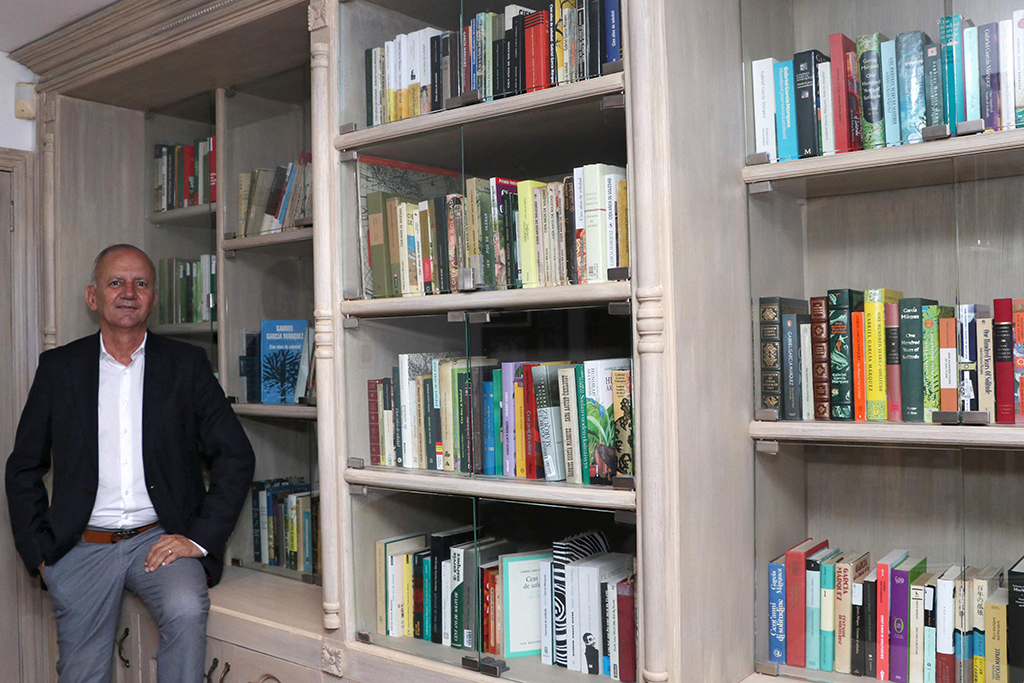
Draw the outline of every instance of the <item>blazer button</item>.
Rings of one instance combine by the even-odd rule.
[[[155,489],[155,485],[150,485],[148,486],[149,490],[153,490]]]

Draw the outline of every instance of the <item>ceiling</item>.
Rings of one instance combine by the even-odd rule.
[[[111,0],[3,0],[0,4],[0,51],[11,52],[113,3]]]

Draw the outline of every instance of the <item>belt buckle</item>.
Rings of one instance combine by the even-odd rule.
[[[129,539],[139,534],[139,531],[136,529],[130,529],[114,532],[111,535],[111,543],[116,543],[122,540]]]

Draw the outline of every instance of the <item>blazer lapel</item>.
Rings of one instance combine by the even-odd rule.
[[[166,360],[162,353],[162,346],[160,337],[148,331],[145,352],[145,363],[143,393],[142,422],[142,445],[144,469],[148,472],[154,471],[151,464],[153,443],[151,435],[156,433],[154,429],[159,410],[160,401],[156,400],[162,386],[165,390],[169,385],[166,376]]]
[[[80,373],[76,373],[75,391],[76,401],[81,409],[77,412],[82,422],[82,427],[87,456],[94,469],[98,474],[98,395],[100,340],[98,332],[93,338],[93,343],[88,346],[88,350]]]

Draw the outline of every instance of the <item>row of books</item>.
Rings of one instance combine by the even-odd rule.
[[[951,134],[956,134],[958,123],[981,120],[980,130],[1011,130],[1024,123],[1024,73],[1014,73],[1024,61],[1024,10],[1016,10],[1011,18],[978,26],[958,14],[940,18],[937,43],[921,30],[899,33],[893,41],[878,32],[858,37],[855,41],[840,32],[829,36],[829,56],[815,50],[798,51],[791,60],[760,59],[752,63],[755,134],[755,152],[767,152],[771,161],[784,160],[921,142],[924,127],[948,125]]]
[[[912,557],[907,549],[892,551],[873,564],[870,552],[849,552],[809,538],[769,563],[769,655],[772,662],[796,667],[856,675],[901,683],[1004,683],[1019,679],[1024,667],[1024,557],[1005,574],[1002,566],[975,567],[928,562],[926,557]]]
[[[191,145],[175,145],[160,143],[155,145],[153,186],[154,192],[153,211],[157,212],[211,203],[216,201],[216,137],[212,136],[206,139],[197,140]]]
[[[301,477],[270,479],[254,481],[251,488],[251,502],[253,529],[253,561],[258,563],[311,573],[320,574],[319,493]]]
[[[366,104],[367,127],[441,110],[453,106],[464,93],[476,92],[480,102],[561,85],[601,75],[603,63],[621,60],[622,52],[619,0],[559,0],[538,11],[518,5],[507,5],[502,13],[478,12],[462,30],[449,31],[427,28],[396,36],[383,45],[365,50]]]
[[[157,266],[158,318],[160,324],[170,324],[212,322],[217,320],[215,303],[216,297],[216,257],[211,254],[202,254],[198,260],[175,258],[160,259]]]
[[[629,358],[553,363],[503,362],[483,357],[468,358],[455,352],[401,354],[390,378],[372,379],[367,382],[370,465],[469,473],[610,486],[613,476],[634,474],[631,363]]]
[[[283,229],[295,227],[297,222],[312,216],[312,188],[313,178],[311,153],[303,152],[297,161],[271,169],[255,169],[251,172],[239,174],[238,213],[237,237],[279,232]]]
[[[313,335],[307,333],[310,326],[308,320],[263,320],[259,331],[247,330],[242,333],[242,353],[239,358],[240,378],[242,385],[241,395],[245,397],[247,403],[280,404],[315,403],[315,359]]]
[[[1024,372],[1024,299],[995,298],[992,307],[981,304],[938,305],[937,300],[904,297],[902,292],[888,289],[857,290],[837,289],[810,300],[810,314],[805,300],[763,296],[759,302],[761,385],[761,408],[776,409],[780,419],[932,422],[936,411],[987,414],[981,421],[1004,423],[1024,422],[1020,398]]]
[[[464,195],[455,193],[422,199],[375,191],[366,196],[368,215],[367,235],[374,297],[413,296],[478,289],[487,290],[521,288],[608,281],[608,269],[629,266],[629,248],[626,169],[605,164],[591,164],[577,168],[560,182],[518,181],[497,177],[489,179],[467,178]],[[471,283],[463,274],[471,268]]]
[[[608,536],[603,532],[587,532],[553,543],[550,548],[525,549],[513,542],[484,535],[484,530],[467,526],[431,534],[408,534],[376,541],[376,630],[379,635],[416,638],[457,648],[488,653],[507,659],[539,655],[544,663],[627,682],[636,681],[636,642],[634,584],[635,559],[631,554],[610,552]]]

